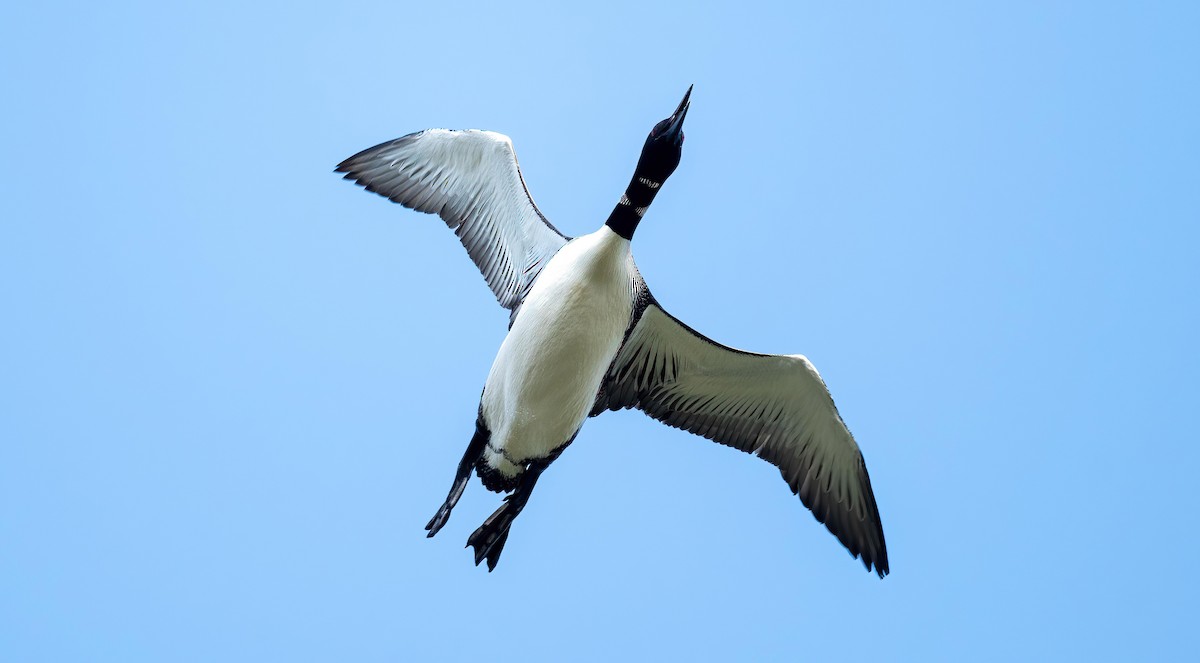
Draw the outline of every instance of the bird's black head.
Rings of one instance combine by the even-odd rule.
[[[680,162],[684,135],[682,129],[683,122],[688,110],[692,88],[690,85],[680,104],[672,115],[656,124],[648,136],[636,169],[637,175],[661,184],[674,172]]]
[[[621,237],[630,241],[640,221],[665,181],[675,170],[680,163],[683,140],[682,125],[687,112],[692,88],[690,87],[673,115],[655,125],[646,141],[632,179],[620,201],[606,221],[606,225]]]

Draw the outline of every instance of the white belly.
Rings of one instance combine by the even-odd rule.
[[[508,477],[516,474],[524,461],[544,457],[571,439],[591,411],[602,377],[614,357],[628,325],[632,310],[631,261],[628,242],[606,228],[571,241],[547,264],[522,305],[519,314],[501,346],[488,377],[482,399],[483,416],[492,434],[484,457],[488,464]]]

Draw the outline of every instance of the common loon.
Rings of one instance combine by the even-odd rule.
[[[661,422],[756,455],[777,466],[793,492],[849,551],[882,578],[889,572],[883,529],[862,454],[839,414],[819,373],[803,355],[761,355],[726,347],[703,336],[665,311],[648,289],[633,260],[629,244],[646,210],[680,161],[691,86],[674,113],[651,129],[629,185],[604,224],[595,233],[567,238],[542,215],[529,194],[508,136],[488,131],[429,129],[369,148],[343,161],[336,170],[365,188],[413,210],[439,215],[459,238],[502,306],[511,311],[509,329],[488,375],[479,404],[475,432],[463,456],[447,498],[425,528],[431,538],[445,525],[474,469],[488,490],[510,493],[499,508],[468,538],[477,565],[486,558],[489,571],[495,568],[514,521],[527,502],[540,475],[575,438],[586,419],[612,409],[637,408]]]

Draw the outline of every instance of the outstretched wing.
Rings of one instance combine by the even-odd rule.
[[[861,452],[840,416],[821,377],[811,363],[802,355],[765,355],[743,352],[713,342],[665,312],[644,289],[640,296],[644,308],[605,377],[593,415],[608,409],[638,408],[659,421],[758,456],[777,466],[793,492],[853,555],[883,578],[889,571],[881,520]]]
[[[515,312],[544,264],[568,241],[538,210],[524,183],[509,137],[491,131],[428,129],[365,150],[341,162],[335,170],[364,187],[410,209],[439,215],[455,232],[502,306]]]

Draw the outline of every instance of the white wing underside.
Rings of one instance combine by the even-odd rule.
[[[538,210],[526,188],[509,137],[490,131],[429,129],[375,146],[346,159],[335,169],[349,179],[408,208],[438,215],[455,232],[502,306],[515,312],[543,266],[568,241]]]
[[[802,355],[763,355],[743,352],[712,342],[668,314],[645,292],[650,300],[609,369],[593,413],[635,407],[663,423],[757,455],[777,466],[790,487],[813,513],[869,570],[873,567],[882,578],[888,571],[886,548],[877,507],[860,449],[842,420],[821,377],[811,363]]]

